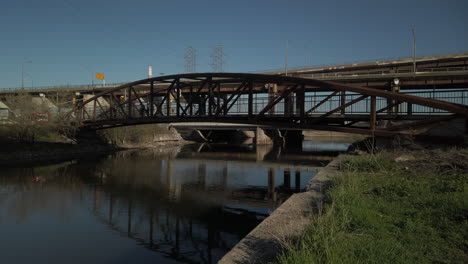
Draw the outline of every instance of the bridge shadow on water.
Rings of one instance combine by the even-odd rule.
[[[48,166],[25,168],[8,168],[0,175],[0,210],[1,232],[8,235],[0,237],[0,244],[10,243],[11,254],[20,253],[22,249],[14,247],[28,237],[27,243],[36,245],[31,254],[13,258],[18,263],[26,263],[31,261],[38,251],[50,252],[59,261],[92,263],[109,261],[126,262],[135,261],[144,263],[158,261],[166,263],[215,263],[239,241],[293,193],[301,191],[319,168],[331,160],[333,150],[312,154],[306,151],[277,149],[268,147],[254,149],[250,146],[235,147],[224,145],[188,145],[181,147],[123,151],[98,159],[92,157]],[[80,255],[71,261],[69,253],[74,251],[68,247],[80,248]],[[35,258],[36,263],[47,262],[46,254],[42,254],[45,258]],[[35,230],[36,235],[31,238],[29,230]],[[74,241],[68,246],[63,245],[65,241]],[[61,252],[54,249],[66,247]],[[37,219],[49,219],[50,223]],[[102,241],[96,245],[93,240]],[[66,230],[62,235],[58,230]],[[52,232],[56,238],[50,238]]]

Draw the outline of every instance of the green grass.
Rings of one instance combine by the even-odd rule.
[[[468,197],[465,192],[468,182],[467,168],[444,169],[448,163],[464,164],[468,161],[452,162],[451,155],[438,155],[443,159],[432,163],[431,159],[436,153],[412,153],[419,160],[400,163],[393,162],[394,154],[389,153],[370,156],[360,156],[351,158],[343,166],[342,173],[333,179],[333,187],[327,192],[325,210],[314,218],[302,237],[287,248],[277,259],[276,263],[468,263]],[[468,157],[468,151],[462,151],[461,158]]]

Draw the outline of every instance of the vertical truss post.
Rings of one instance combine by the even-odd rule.
[[[253,117],[253,82],[251,81],[249,81],[248,92],[248,115],[249,119]]]
[[[290,91],[284,99],[284,115],[286,116],[295,114],[294,113],[294,93]]]
[[[228,106],[227,102],[228,102],[227,94],[224,94],[223,97],[223,107],[222,112],[223,110],[223,114],[225,117],[228,113],[228,108],[227,104]]]
[[[173,86],[170,86],[167,91],[166,94],[166,116],[168,117],[170,116],[171,108],[171,91]]]
[[[208,87],[208,116],[211,117],[213,112],[214,93],[213,88],[214,88],[212,84],[210,83]]]
[[[150,86],[150,91],[149,100],[148,100],[150,105],[149,106],[149,117],[151,117],[153,116],[154,108],[154,93],[153,95],[154,91],[154,81],[151,81]]]
[[[376,114],[377,116],[376,109],[376,96],[371,96],[371,101],[370,118],[370,128],[371,130],[375,130],[376,126]]]
[[[407,103],[407,115],[410,116],[413,114],[412,103]]]
[[[113,95],[111,92],[111,96],[109,98],[109,111],[110,119],[114,119],[114,115],[113,102]]]
[[[199,109],[198,111],[200,116],[206,115],[206,103],[208,98],[209,100],[209,92],[205,94],[200,93],[200,98]],[[205,80],[205,85],[207,85],[209,90],[212,85],[212,79],[211,77],[207,77]],[[200,91],[201,93],[201,90]]]
[[[269,85],[269,92],[268,99],[268,103],[270,103],[274,101],[277,95],[277,85],[276,83],[272,85]],[[275,106],[274,106],[268,111],[269,113],[270,114],[275,114]]]
[[[181,94],[180,87],[180,79],[177,79],[176,84],[175,93],[176,91],[176,116],[179,117],[180,115],[180,92]]]
[[[189,104],[189,113],[191,117],[193,114],[193,101],[194,103],[193,96],[193,85],[190,85],[190,86],[189,90],[190,88],[189,102],[190,106]]]
[[[341,91],[341,102],[340,106],[342,106],[346,104],[346,91]],[[341,109],[341,114],[344,115],[345,113],[345,108]]]
[[[218,90],[217,93],[217,102],[215,113],[218,113],[221,107],[221,84],[220,81],[217,85]]]
[[[80,116],[79,122],[81,123],[85,118],[84,115],[84,110],[85,112],[84,108],[84,104],[81,104],[81,112],[79,116]]]
[[[398,115],[400,111],[400,105],[398,101],[393,101],[392,103],[396,104],[393,107],[393,113]],[[401,83],[399,80],[397,84],[395,84],[395,81],[393,81],[394,85],[392,89],[392,92],[399,93],[400,91],[400,87]]]
[[[205,114],[206,106],[206,104],[205,95],[201,94],[197,96],[199,96],[199,103],[198,112],[199,116],[201,116]]]
[[[97,98],[95,98],[93,102],[93,120],[95,123],[96,119],[96,104]]]
[[[128,118],[130,118],[132,117],[132,92],[131,87],[132,89],[131,85],[128,89],[127,96],[128,94],[127,102],[128,106],[127,104]]]
[[[296,92],[296,110],[299,115],[300,121],[300,122],[302,125],[305,121],[305,86],[303,83],[298,90]]]

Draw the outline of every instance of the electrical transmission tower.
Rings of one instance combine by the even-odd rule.
[[[224,53],[224,49],[223,45],[218,45],[213,47],[212,52],[210,56],[212,60],[210,64],[211,68],[212,68],[213,72],[223,72],[224,70],[224,58],[226,54]]]
[[[197,53],[196,49],[191,46],[190,46],[186,48],[185,49],[184,59],[185,61],[185,73],[195,73],[196,71],[196,53]]]

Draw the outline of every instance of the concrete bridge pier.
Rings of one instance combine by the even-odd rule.
[[[296,192],[300,192],[301,186],[300,187],[301,177],[301,172],[297,170],[295,173],[295,190]]]
[[[284,144],[284,139],[279,130],[277,129],[271,129],[267,130],[257,127],[255,131],[255,134],[254,143],[256,146],[261,145],[276,145],[283,146]]]
[[[304,139],[303,132],[302,130],[287,130],[282,133],[285,143],[285,145],[289,147],[294,148],[302,149],[302,144]]]
[[[291,173],[289,169],[285,170],[284,169],[283,185],[286,190],[289,190],[291,187]]]
[[[255,133],[255,137],[254,142],[256,146],[261,145],[272,145],[274,141],[273,140],[272,138],[267,135],[263,129],[257,127]]]
[[[275,186],[275,169],[273,168],[269,168],[268,173],[268,195],[267,193],[268,199],[269,199],[276,202],[277,198],[277,194]]]

